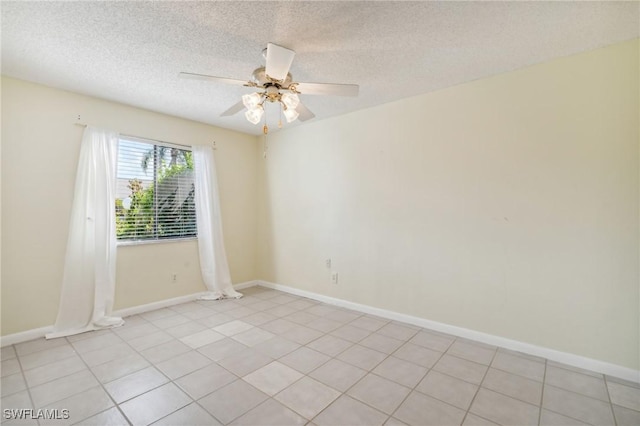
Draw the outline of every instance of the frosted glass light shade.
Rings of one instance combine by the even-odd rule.
[[[290,123],[294,121],[298,118],[299,114],[295,109],[291,108],[286,108],[283,113],[288,123]]]
[[[294,93],[285,93],[281,95],[281,100],[284,105],[289,109],[293,109],[295,110],[300,102],[299,97]]]
[[[261,119],[264,112],[264,110],[261,105],[248,110],[245,114],[245,116],[250,123],[255,124],[259,123]]]
[[[245,107],[250,110],[256,108],[259,104],[262,98],[262,97],[258,92],[250,94],[244,95],[242,96],[242,100]]]

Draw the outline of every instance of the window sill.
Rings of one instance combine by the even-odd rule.
[[[117,247],[126,246],[151,245],[155,244],[174,243],[194,241],[197,241],[197,237],[188,237],[186,238],[178,238],[164,239],[142,240],[129,240],[117,241]]]

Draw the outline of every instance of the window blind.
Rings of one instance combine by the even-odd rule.
[[[133,241],[189,238],[197,236],[195,209],[194,170],[192,152],[188,149],[158,142],[129,137],[120,137],[118,149],[116,200],[115,204],[117,239],[121,241]]]

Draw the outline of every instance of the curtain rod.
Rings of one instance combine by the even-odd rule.
[[[187,148],[191,148],[193,146],[189,145],[181,144],[177,143],[158,140],[154,139],[150,139],[146,137],[137,136],[128,134],[120,133],[118,133],[125,137],[135,138],[138,139],[147,140],[151,142],[158,142],[163,144],[174,145]],[[78,121],[74,123],[74,125],[87,128],[86,127],[89,125]],[[216,151],[216,143],[214,140],[212,143],[212,149]]]

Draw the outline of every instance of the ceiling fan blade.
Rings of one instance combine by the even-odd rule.
[[[318,83],[292,83],[301,94],[310,95],[324,95],[347,96],[354,97],[358,96],[359,90],[359,86],[354,84],[340,84]]]
[[[227,116],[231,116],[243,110],[245,107],[242,100],[241,100],[222,113],[220,116],[222,117]]]
[[[240,86],[248,85],[247,81],[232,79],[200,74],[184,72],[180,72],[179,75],[180,78],[192,79],[210,81],[228,84],[237,85],[242,85]]]
[[[306,121],[315,117],[315,114],[309,110],[306,106],[301,103],[300,102],[296,108],[296,110],[299,114],[298,119],[302,121]]]
[[[284,81],[286,78],[292,63],[295,53],[294,51],[269,42],[267,46],[266,67],[265,73],[273,79]]]

